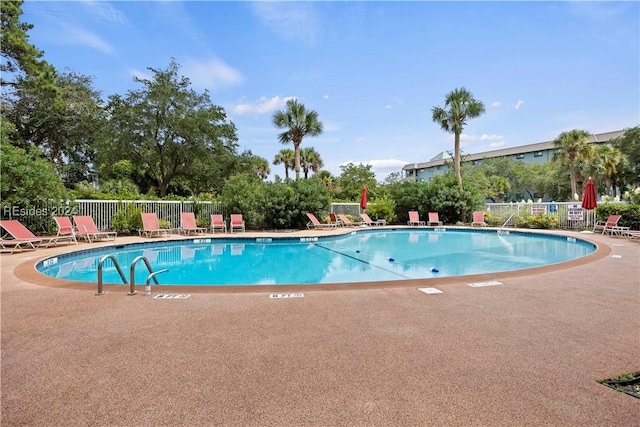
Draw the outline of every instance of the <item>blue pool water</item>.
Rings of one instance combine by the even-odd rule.
[[[37,269],[46,275],[69,280],[97,282],[97,264],[104,255],[114,254],[128,280],[130,263],[140,255],[146,256],[155,271],[166,268],[170,271],[159,276],[161,284],[184,285],[267,285],[344,283],[456,276],[515,270],[557,263],[585,256],[595,251],[595,245],[574,238],[513,232],[501,234],[488,230],[469,231],[445,229],[382,229],[355,231],[348,235],[335,237],[272,239],[224,239],[198,238],[180,241],[162,242],[149,242],[88,250],[46,259],[37,264]],[[104,283],[123,284],[109,259],[103,265]],[[141,261],[136,268],[136,283],[144,284],[148,273]]]

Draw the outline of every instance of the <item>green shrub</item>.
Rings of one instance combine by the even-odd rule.
[[[376,199],[369,204],[366,210],[371,219],[375,221],[380,219],[384,219],[388,224],[394,221],[395,215],[394,211],[396,205],[394,200],[387,196],[385,196]]]
[[[559,227],[560,222],[557,216],[548,215],[542,214],[537,214],[535,215],[525,215],[519,216],[517,222],[517,226],[522,228],[541,229],[554,229]]]
[[[128,203],[126,204],[122,204],[116,213],[111,217],[111,225],[118,234],[132,234],[143,228],[141,215],[142,213],[142,209],[137,207],[132,203]]]
[[[606,221],[610,215],[622,215],[622,216],[618,225],[620,226],[629,227],[636,230],[640,228],[640,204],[614,203],[607,203],[599,205],[596,209],[597,221]]]

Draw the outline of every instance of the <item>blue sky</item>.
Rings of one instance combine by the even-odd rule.
[[[317,112],[326,129],[321,136],[304,138],[302,145],[316,148],[330,173],[340,174],[339,165],[349,162],[371,164],[379,180],[408,163],[428,161],[440,152],[453,149],[453,136],[445,133],[431,120],[431,107],[444,105],[445,95],[454,88],[465,87],[486,105],[486,113],[467,124],[462,138],[462,152],[471,153],[553,140],[560,132],[576,128],[598,133],[622,129],[640,124],[640,9],[638,1],[622,2],[310,2],[116,1],[112,2],[78,1],[25,1],[22,20],[34,25],[29,38],[58,70],[70,70],[92,77],[103,98],[142,87],[132,77],[150,77],[149,67],[165,69],[173,56],[196,91],[208,90],[214,103],[223,107],[238,129],[240,150],[248,149],[271,162],[283,145],[276,140],[279,132],[270,122],[274,112],[283,109],[287,99],[295,98]],[[283,166],[272,166],[272,175],[284,176]]]

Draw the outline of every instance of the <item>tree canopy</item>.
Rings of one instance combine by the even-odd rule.
[[[128,158],[151,179],[160,196],[166,195],[170,184],[179,177],[188,180],[202,170],[219,170],[222,174],[233,168],[228,158],[236,155],[237,145],[236,129],[233,123],[228,121],[223,108],[212,103],[207,92],[200,94],[191,89],[189,78],[178,76],[179,66],[173,59],[167,69],[148,68],[154,75],[149,79],[133,78],[144,87],[136,90],[130,90],[125,96],[111,95],[107,106],[112,132],[112,141],[103,147],[101,162]],[[193,168],[195,162],[199,168]]]
[[[279,141],[284,144],[293,143],[294,147],[295,160],[294,167],[296,175],[296,180],[300,179],[301,162],[300,159],[300,146],[302,141],[305,136],[316,136],[321,134],[323,130],[323,124],[318,118],[318,113],[314,110],[307,110],[304,104],[299,103],[294,99],[287,101],[285,110],[274,113],[272,120],[275,127],[286,130],[279,135]]]

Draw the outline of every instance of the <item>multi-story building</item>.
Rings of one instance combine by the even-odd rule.
[[[512,158],[527,164],[547,162],[551,160],[553,156],[554,148],[553,141],[547,141],[538,143],[490,151],[475,154],[463,155],[463,162],[472,162],[474,165],[480,163],[485,159],[504,157]],[[421,163],[413,163],[405,165],[403,169],[406,179],[413,180],[420,182],[426,182],[432,180],[434,176],[445,173],[449,168],[453,169],[453,160],[447,152],[442,152],[429,161]],[[591,135],[589,142],[599,144],[604,143],[624,135],[624,130],[615,131]]]

